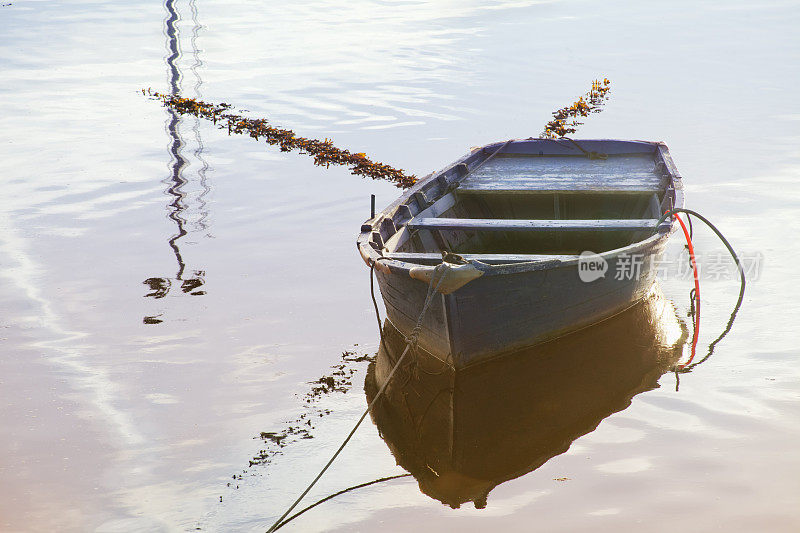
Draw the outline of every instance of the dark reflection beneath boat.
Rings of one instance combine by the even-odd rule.
[[[420,349],[404,361],[370,414],[398,463],[416,478],[423,493],[454,508],[471,501],[478,509],[486,506],[488,494],[495,486],[533,471],[551,458],[567,451],[574,439],[593,431],[604,418],[629,406],[634,395],[659,387],[657,380],[679,360],[688,334],[671,303],[667,302],[656,285],[646,299],[626,311],[596,325],[526,350],[501,356],[475,366],[456,371]],[[405,347],[402,335],[387,322],[383,330],[387,349],[380,348],[375,364],[371,363],[365,383],[366,398],[371,401]]]

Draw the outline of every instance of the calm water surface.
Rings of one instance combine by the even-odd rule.
[[[150,87],[232,104],[309,137],[333,138],[337,144],[422,175],[443,166],[477,144],[539,134],[551,111],[568,103],[600,75],[613,80],[611,102],[581,129],[581,136],[665,140],[686,180],[688,205],[714,220],[742,254],[763,254],[759,276],[752,278],[735,325],[709,360],[681,378],[659,371],[643,387],[630,387],[565,441],[568,451],[547,449],[489,491],[485,508],[445,506],[425,476],[398,478],[340,496],[301,516],[286,531],[345,531],[800,531],[800,322],[797,221],[800,210],[799,8],[796,2],[695,2],[379,1],[276,3],[196,0],[159,3],[17,1],[0,5],[0,487],[0,530],[14,531],[263,531],[310,481],[365,406],[366,362],[348,362],[353,389],[309,399],[310,382],[337,371],[344,351],[373,356],[378,346],[366,271],[353,245],[358,226],[368,215],[371,192],[385,205],[398,194],[392,186],[313,166],[309,159],[219,131],[211,124],[173,116],[138,91]],[[413,469],[378,418],[364,427],[308,498],[308,503],[344,488]],[[704,280],[700,351],[723,330],[738,292],[736,281]],[[526,444],[539,433],[512,424],[499,426],[505,454],[525,462]],[[258,437],[261,432],[281,432],[312,419],[312,437],[275,450]],[[671,277],[662,282],[663,294],[685,324],[690,280]],[[724,254],[712,233],[696,227],[696,245],[702,254]],[[564,377],[564,395],[546,400],[593,403]],[[499,418],[529,420],[517,396],[498,389],[514,407]],[[643,338],[640,330],[618,339],[623,350]],[[250,466],[265,447],[281,452]],[[536,376],[531,388],[563,383]],[[453,486],[470,493],[468,482],[458,477]]]

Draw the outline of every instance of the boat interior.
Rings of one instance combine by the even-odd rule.
[[[669,205],[669,177],[657,152],[609,155],[604,159],[594,159],[583,156],[545,156],[502,154],[484,161],[468,171],[464,164],[464,178],[442,187],[431,187],[418,191],[380,222],[372,240],[391,258],[413,262],[436,261],[446,251],[491,262],[517,259],[530,260],[539,256],[577,255],[587,250],[599,253],[627,246],[652,235],[660,215]]]

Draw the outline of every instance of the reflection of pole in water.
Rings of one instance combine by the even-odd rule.
[[[182,175],[183,169],[188,163],[181,153],[184,144],[179,129],[181,118],[170,109],[167,128],[171,141],[169,150],[171,155],[171,172],[170,185],[166,192],[174,198],[169,205],[170,209],[169,218],[175,222],[178,228],[178,233],[172,236],[168,241],[175,254],[179,266],[176,278],[181,281],[185,269],[185,265],[178,246],[178,241],[187,233],[184,227],[185,223],[181,213],[185,210],[184,200],[185,196],[181,188],[187,183]],[[180,57],[180,50],[176,25],[179,18],[174,6],[175,0],[167,0],[164,6],[168,9],[169,16],[165,22],[169,55],[166,60],[169,68],[171,95],[180,93],[181,73],[177,66],[177,61]]]
[[[207,161],[203,158],[204,146],[200,134],[199,127],[200,121],[199,117],[195,117],[194,122],[192,127],[197,145],[194,155],[200,163],[201,167],[198,171],[199,180],[203,191],[197,198],[199,208],[200,216],[197,222],[197,229],[202,230],[207,230],[207,224],[208,212],[205,198],[210,191],[207,181],[206,173],[209,168]],[[203,83],[200,75],[198,71],[204,64],[200,57],[200,51],[197,46],[197,38],[202,27],[198,21],[198,13],[195,0],[190,0],[189,5],[192,15],[193,26],[191,40],[191,44],[194,61],[191,70],[195,77],[196,81],[194,88],[195,97],[199,99],[202,95],[200,89]]]
[[[168,217],[177,225],[177,232],[167,241],[177,260],[178,269],[174,279],[180,282],[181,292],[200,296],[206,292],[198,289],[204,285],[204,271],[199,270],[193,271],[191,277],[184,278],[186,266],[180,251],[179,242],[188,232],[183,214],[186,209],[184,186],[189,182],[183,175],[183,170],[189,163],[182,154],[184,143],[180,131],[181,117],[174,110],[168,109],[168,117],[166,127],[170,140],[169,150],[170,156],[170,175],[167,181],[168,187],[166,192],[171,198]],[[167,40],[167,52],[166,61],[169,73],[169,82],[171,94],[176,94],[180,92],[182,77],[178,64],[181,55],[177,23],[180,18],[175,7],[175,0],[166,0],[164,4],[168,14],[165,20],[165,33]],[[203,191],[199,198],[201,217],[198,223],[200,228],[205,229],[207,216],[204,198],[210,190],[206,181],[206,172],[208,165],[202,157],[203,146],[199,133],[199,127],[196,123],[193,128],[198,146],[194,153],[202,163],[202,167],[198,172]],[[191,69],[197,80],[194,90],[199,91],[202,81],[197,70],[202,65],[196,45],[196,40],[200,27],[197,21],[197,12],[195,1],[191,0],[190,5],[194,27],[191,41],[195,62]],[[172,285],[172,279],[165,277],[151,277],[144,281],[151,291],[146,297],[161,298],[168,294]],[[156,317],[145,317],[143,322],[151,324],[162,322]]]

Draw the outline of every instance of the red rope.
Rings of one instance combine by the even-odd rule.
[[[700,322],[700,291],[698,270],[697,268],[693,244],[688,230],[681,218],[676,214],[671,215],[679,222],[685,236],[689,253],[694,276],[695,292],[694,332],[691,348],[691,352],[688,361],[681,365],[680,369],[684,368],[691,363],[695,356],[699,334]]]

